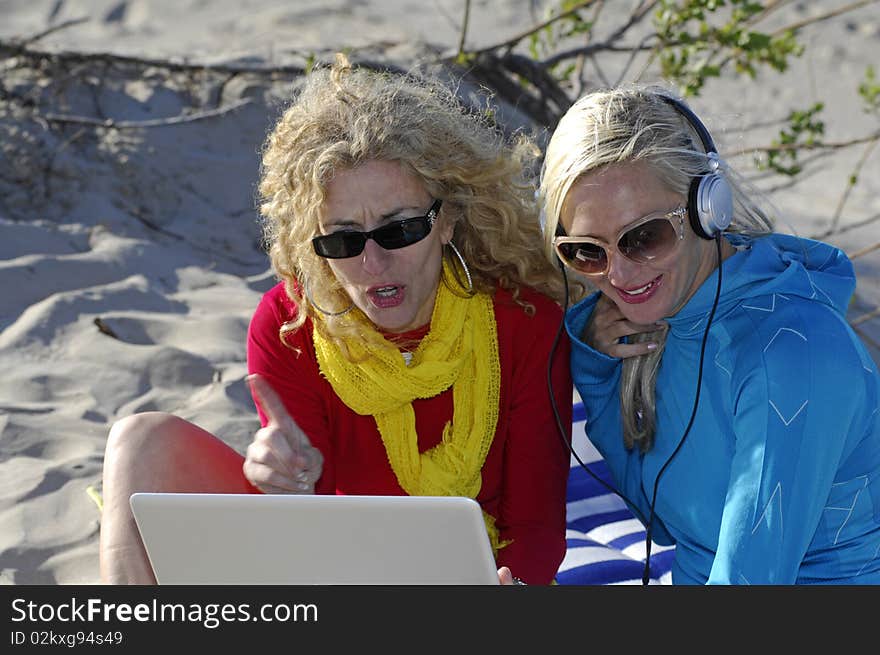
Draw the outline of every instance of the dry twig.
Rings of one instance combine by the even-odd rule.
[[[86,117],[51,113],[47,114],[37,114],[37,117],[52,123],[63,123],[87,125],[111,129],[128,129],[158,127],[186,123],[226,114],[252,102],[251,98],[244,98],[225,106],[211,110],[207,110],[195,113],[165,118],[136,121],[115,120],[111,118],[105,119],[98,119]]]
[[[88,21],[89,17],[82,17],[80,18],[68,20],[56,25],[36,34],[21,40],[20,44],[23,46],[29,45],[53,33]]]
[[[879,242],[848,254],[848,256],[851,260],[856,259],[869,253],[880,249],[880,242]]]
[[[866,313],[858,317],[851,320],[850,323],[852,326],[856,326],[869,320],[876,317],[880,316],[880,307]]]
[[[103,319],[99,317],[95,317],[93,322],[100,332],[108,336],[118,340],[122,340],[120,338],[112,329]]]

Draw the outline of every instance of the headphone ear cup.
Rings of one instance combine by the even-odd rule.
[[[704,175],[695,177],[690,184],[688,196],[688,215],[690,224],[694,232],[703,239],[714,239],[717,234],[723,231],[730,225],[733,214],[733,199],[731,189],[729,184],[721,173],[708,173]]]

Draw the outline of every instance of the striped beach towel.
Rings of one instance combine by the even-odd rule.
[[[645,530],[619,496],[611,492],[582,467],[572,454],[567,493],[567,552],[555,578],[560,585],[587,585],[642,584],[645,559]],[[582,403],[574,403],[573,427],[573,446],[580,460],[600,479],[613,486],[608,468],[585,434],[585,412]],[[650,584],[671,584],[671,569],[674,547],[652,543]]]

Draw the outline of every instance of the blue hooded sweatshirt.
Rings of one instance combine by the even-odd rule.
[[[880,584],[880,376],[865,347],[844,318],[855,284],[854,270],[844,253],[828,244],[777,233],[751,240],[730,236],[739,251],[722,263],[722,290],[706,343],[699,403],[693,424],[680,449],[660,476],[652,530],[655,543],[675,545],[673,584]],[[656,382],[656,430],[654,446],[647,454],[624,448],[618,386],[622,361],[589,348],[580,338],[599,295],[594,294],[570,308],[565,325],[572,341],[572,375],[587,413],[586,432],[608,464],[618,490],[648,518],[655,480],[683,437],[693,409],[704,333],[717,288],[717,268],[677,314],[666,319],[670,326]]]

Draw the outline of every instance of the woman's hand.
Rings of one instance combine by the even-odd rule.
[[[648,337],[652,333],[665,329],[667,324],[662,321],[646,325],[634,323],[626,319],[616,304],[602,293],[581,336],[584,342],[595,350],[612,357],[623,358],[644,355],[656,350],[658,342]],[[629,337],[629,343],[621,341],[622,337]],[[637,342],[631,337],[636,337],[643,340]]]
[[[323,457],[319,450],[313,447],[308,438],[288,413],[281,400],[269,383],[259,375],[252,375],[247,378],[254,397],[268,418],[268,424],[256,432],[253,440],[247,448],[243,471],[250,483],[265,493],[314,493],[315,484],[322,474]]]
[[[507,566],[503,566],[498,569],[499,584],[504,585],[525,585],[525,583],[513,576],[511,570]]]

